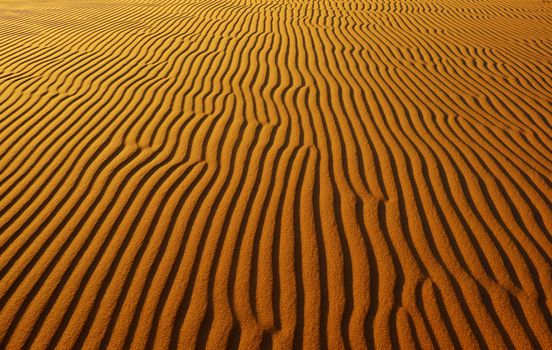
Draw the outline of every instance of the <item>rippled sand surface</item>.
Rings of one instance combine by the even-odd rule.
[[[276,348],[382,349],[391,348],[552,348],[552,3],[548,0],[225,0],[158,0],[44,1],[0,0],[0,348],[13,349]]]

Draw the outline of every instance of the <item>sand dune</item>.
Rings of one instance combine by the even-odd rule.
[[[552,2],[541,0],[457,0],[239,1],[115,0],[39,1],[1,0],[0,5],[0,349],[191,348],[411,348],[552,348]]]

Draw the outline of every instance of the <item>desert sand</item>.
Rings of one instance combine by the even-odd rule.
[[[449,349],[552,348],[552,2],[545,0],[224,0],[48,0],[0,0],[0,349],[123,349],[208,348],[341,349],[436,348]]]

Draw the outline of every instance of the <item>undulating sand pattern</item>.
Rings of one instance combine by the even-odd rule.
[[[0,349],[17,349],[270,348],[280,349],[301,348],[457,348],[552,348],[552,3],[548,0],[213,0],[152,0],[44,1],[0,0]]]

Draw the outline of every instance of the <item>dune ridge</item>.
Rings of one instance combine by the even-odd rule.
[[[117,0],[39,1],[4,0],[0,2],[0,349],[85,348],[357,348],[552,348],[552,2],[539,0],[293,1],[272,0],[180,1]]]

